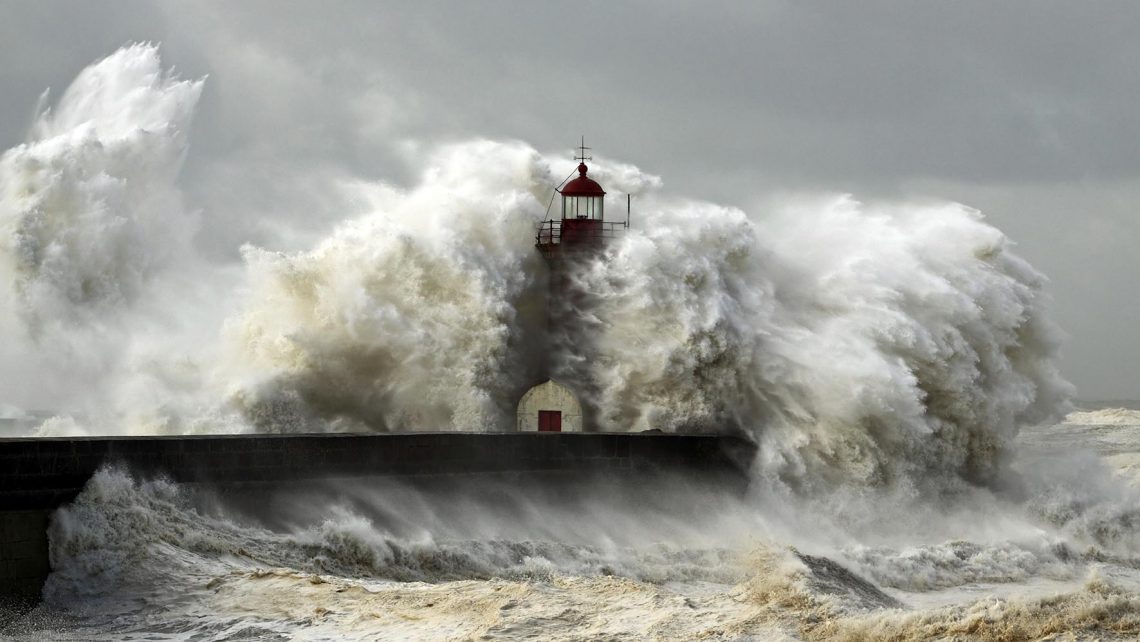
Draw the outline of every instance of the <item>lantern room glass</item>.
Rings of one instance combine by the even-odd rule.
[[[564,219],[590,219],[603,220],[604,196],[563,196],[563,210],[562,214]]]

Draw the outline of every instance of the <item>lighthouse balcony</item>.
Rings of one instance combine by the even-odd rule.
[[[547,220],[539,225],[536,235],[536,245],[545,256],[550,257],[562,252],[600,248],[610,239],[615,238],[629,226],[625,221],[612,222],[589,218],[568,218],[561,220]]]

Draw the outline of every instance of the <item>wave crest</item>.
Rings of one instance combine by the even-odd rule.
[[[202,81],[184,81],[163,70],[155,45],[141,44],[126,47],[84,70],[62,95],[54,108],[42,112],[31,131],[29,141],[0,155],[0,267],[5,283],[14,287],[20,315],[34,331],[46,324],[80,324],[136,300],[151,277],[175,256],[186,253],[196,220],[185,211],[177,181],[187,147],[187,129],[202,88]]]

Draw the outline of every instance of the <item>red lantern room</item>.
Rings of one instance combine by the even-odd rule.
[[[591,219],[602,220],[605,193],[600,184],[587,176],[588,167],[584,163],[580,163],[577,169],[579,176],[568,183],[558,191],[562,196],[562,219]]]
[[[628,207],[626,222],[608,222],[604,220],[605,191],[600,184],[587,175],[588,168],[584,161],[593,159],[585,154],[591,148],[584,146],[584,138],[574,159],[581,161],[576,169],[579,175],[555,190],[561,197],[561,220],[548,219],[542,223],[538,230],[536,245],[547,259],[554,259],[566,252],[595,249],[604,245],[605,240],[615,235],[618,230],[628,227]]]

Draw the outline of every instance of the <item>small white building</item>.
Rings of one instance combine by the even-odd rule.
[[[545,432],[582,432],[582,414],[581,405],[572,391],[565,386],[553,380],[548,380],[532,388],[525,393],[518,404],[517,419],[517,427],[518,431]]]

